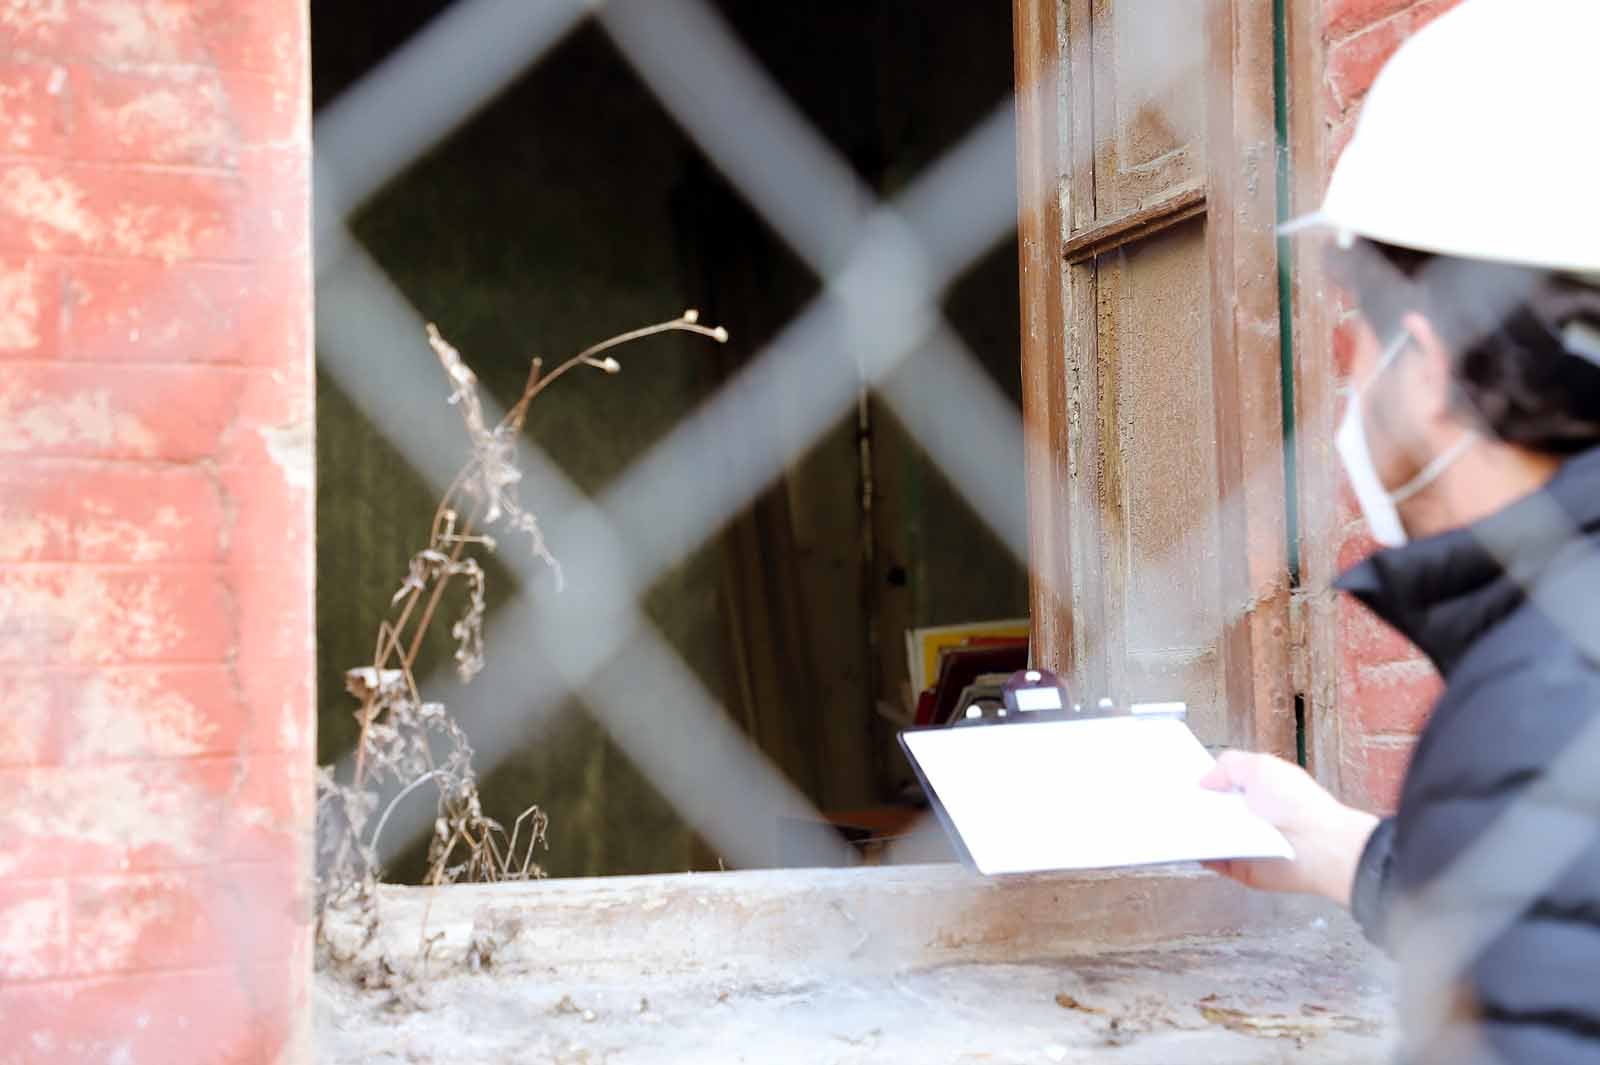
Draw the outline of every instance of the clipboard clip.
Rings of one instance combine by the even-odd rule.
[[[993,700],[979,700],[961,709],[950,721],[949,727],[964,727],[1047,721],[1068,721],[1125,717],[1139,719],[1186,719],[1187,707],[1184,702],[1149,702],[1120,705],[1108,697],[1103,697],[1090,706],[1074,701],[1066,682],[1053,672],[1041,669],[1027,669],[1013,673],[1003,686],[1001,702],[997,705]]]

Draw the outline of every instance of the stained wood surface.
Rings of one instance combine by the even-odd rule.
[[[1295,739],[1289,645],[1285,488],[1276,288],[1272,22],[1270,5],[1220,0],[1178,8],[1148,0],[1016,0],[1022,189],[1052,204],[1022,210],[1025,411],[1030,435],[1029,485],[1035,574],[1036,654],[1042,663],[1067,670],[1089,698],[1184,700],[1204,740],[1292,753]],[[1053,261],[1035,253],[1048,228],[1060,236]]]
[[[1064,336],[1064,278],[1058,254],[1064,234],[1063,205],[1066,161],[1058,133],[1062,120],[1062,5],[1034,0],[1015,0],[1018,147],[1019,247],[1022,323],[1023,417],[1030,516],[1030,588],[1035,662],[1048,668],[1069,673],[1074,667],[1069,536],[1068,416],[1065,383],[1059,367]]]

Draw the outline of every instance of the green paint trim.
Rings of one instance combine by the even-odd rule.
[[[1288,558],[1292,584],[1298,586],[1300,579],[1300,535],[1296,475],[1296,420],[1294,367],[1292,248],[1288,237],[1277,237],[1280,340],[1280,366],[1286,486]],[[1291,155],[1289,145],[1289,95],[1288,84],[1286,0],[1274,0],[1274,44],[1276,155],[1276,216],[1280,224],[1289,218],[1291,194]]]
[[[1297,428],[1295,398],[1295,351],[1294,347],[1292,250],[1288,236],[1277,237],[1277,254],[1280,339],[1280,379],[1283,429],[1287,554],[1291,590],[1301,585],[1301,539],[1297,484]],[[1273,0],[1274,48],[1274,109],[1276,140],[1276,218],[1280,224],[1289,218],[1291,197],[1291,157],[1289,137],[1289,95],[1286,0]],[[1297,697],[1296,727],[1298,760],[1302,766],[1307,765],[1307,733],[1303,698]]]

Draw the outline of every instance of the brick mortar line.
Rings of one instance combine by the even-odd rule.
[[[1418,651],[1413,654],[1405,657],[1386,656],[1382,658],[1364,658],[1354,663],[1363,676],[1379,679],[1387,676],[1413,678],[1437,675],[1437,670],[1422,652]]]
[[[122,255],[64,252],[55,249],[32,247],[0,241],[0,258],[35,257],[62,262],[78,261],[93,262],[105,265],[154,264],[169,268],[182,266],[243,267],[262,265],[280,265],[302,259],[310,260],[310,248],[254,258],[191,257],[170,259],[149,255]]]
[[[101,357],[65,356],[50,358],[29,357],[12,359],[0,355],[0,368],[21,367],[55,368],[60,367],[92,367],[96,369],[115,369],[122,368],[143,370],[158,369],[183,370],[224,370],[245,373],[262,373],[270,376],[282,373],[283,368],[243,360],[227,359],[186,361],[121,359]]]
[[[0,59],[0,72],[8,68],[39,71],[43,67],[53,75],[59,71],[95,78],[110,75],[128,80],[148,81],[153,88],[193,88],[203,95],[227,78],[241,76],[277,85],[299,80],[285,77],[282,68],[259,69],[226,65],[191,63],[109,63],[86,58],[82,54],[69,52],[52,58],[29,53],[9,53]],[[50,93],[53,98],[62,99],[63,93]],[[215,77],[214,81],[200,80],[208,76]],[[225,99],[231,100],[233,94],[225,94]]]
[[[1422,5],[1422,0],[1414,0],[1399,10],[1364,25],[1341,36],[1325,35],[1325,41],[1331,47],[1338,47],[1375,31],[1412,14],[1413,10]],[[1328,80],[1326,67],[1324,73],[1324,81]]]
[[[12,151],[0,152],[0,166],[51,164],[83,170],[129,172],[153,175],[214,178],[235,182],[243,180],[246,171],[244,167],[200,164],[168,163],[150,159],[112,159],[84,156]],[[243,142],[229,149],[244,158],[252,153],[274,152],[299,154],[309,159],[312,154],[312,142],[296,140],[270,140],[258,142]]]
[[[73,985],[120,984],[142,976],[162,976],[216,973],[228,973],[235,980],[239,979],[241,967],[245,970],[275,968],[280,964],[299,960],[299,956],[291,943],[282,954],[269,950],[248,958],[203,965],[141,966],[83,971],[64,976],[8,978],[0,988],[0,997],[12,988],[36,990],[59,986],[69,990]],[[309,920],[305,928],[311,928]]]
[[[241,74],[273,78],[283,77],[283,67],[269,67],[261,68],[200,62],[172,62],[125,60],[110,60],[85,52],[68,49],[49,53],[22,50],[12,51],[0,62],[0,66],[47,65],[57,67],[77,66],[92,70],[128,74],[153,73],[189,74]]]
[[[136,468],[157,471],[204,470],[208,463],[214,465],[217,470],[223,472],[264,468],[265,464],[234,459],[218,463],[215,453],[208,453],[191,458],[113,457],[85,455],[51,455],[18,457],[24,453],[0,453],[0,476],[9,470],[26,469],[31,466],[74,464],[105,466],[117,469]]]
[[[157,264],[170,271],[192,266],[221,270],[241,270],[262,266],[285,266],[292,263],[311,261],[312,250],[308,242],[305,249],[249,258],[187,257],[172,260],[110,253],[69,251],[54,249],[9,249],[0,245],[0,256],[26,255],[48,265],[70,265],[82,263],[105,266],[122,266],[130,263]]]
[[[53,676],[93,675],[104,675],[110,673],[133,672],[171,668],[198,669],[202,668],[220,670],[226,668],[226,664],[220,660],[214,663],[170,667],[158,662],[141,662],[118,666],[89,666],[77,667],[39,666],[10,669],[0,666],[0,677],[27,676],[33,674]]]
[[[271,563],[244,564],[224,558],[206,561],[194,561],[104,562],[88,560],[20,560],[0,561],[0,571],[36,571],[49,572],[62,569],[91,571],[99,573],[127,572],[137,574],[149,572],[167,573],[188,571],[209,572],[235,571],[240,568],[251,569],[275,569],[280,567]]]
[[[270,375],[283,373],[282,367],[251,361],[232,358],[205,359],[188,362],[181,361],[121,359],[103,356],[63,356],[58,357],[10,359],[0,355],[0,371],[13,368],[36,369],[65,368],[91,368],[100,371],[124,369],[146,371],[222,370],[239,372],[260,371]]]
[[[15,772],[75,772],[87,769],[146,769],[155,766],[208,766],[242,768],[243,764],[265,755],[300,755],[305,752],[286,747],[230,747],[216,752],[198,752],[193,755],[151,755],[146,758],[88,758],[82,761],[30,761],[26,763],[0,764],[0,775]],[[307,758],[307,763],[315,769],[315,758]]]
[[[54,760],[25,762],[0,762],[0,774],[23,773],[43,770],[49,772],[170,766],[218,765],[238,765],[267,756],[299,755],[306,752],[274,742],[263,746],[235,746],[213,749],[203,749],[185,754],[155,754],[139,756],[100,758],[92,757],[71,761]],[[308,759],[308,764],[315,766],[315,759]]]
[[[1365,733],[1361,736],[1360,745],[1387,750],[1399,750],[1414,746],[1418,737],[1418,733],[1412,732],[1398,732],[1391,730]]]
[[[147,665],[153,668],[188,668],[226,666],[228,660],[220,658],[213,660],[195,660],[191,659],[168,661],[157,659],[125,660],[113,660],[108,662],[81,665],[49,663],[44,669],[58,676],[82,673],[100,673],[110,670],[123,670],[136,665]],[[12,664],[0,660],[0,676],[16,676],[20,671],[9,668]],[[272,658],[264,660],[272,663]]]
[[[7,876],[5,886],[21,885],[34,886],[61,885],[65,887],[73,884],[93,882],[111,882],[138,879],[153,879],[184,874],[232,870],[244,871],[259,870],[281,870],[282,862],[259,859],[247,860],[227,860],[211,863],[199,863],[148,869],[128,869],[102,873],[75,873],[62,876]]]

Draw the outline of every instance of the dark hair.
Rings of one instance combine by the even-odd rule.
[[[1336,247],[1329,255],[1330,274],[1355,295],[1362,312],[1382,340],[1397,335],[1408,312],[1425,314],[1454,354],[1458,402],[1501,440],[1541,452],[1569,455],[1600,445],[1600,365],[1570,345],[1570,328],[1576,324],[1600,332],[1600,288],[1569,277],[1537,269],[1437,255],[1359,239],[1349,247]]]

